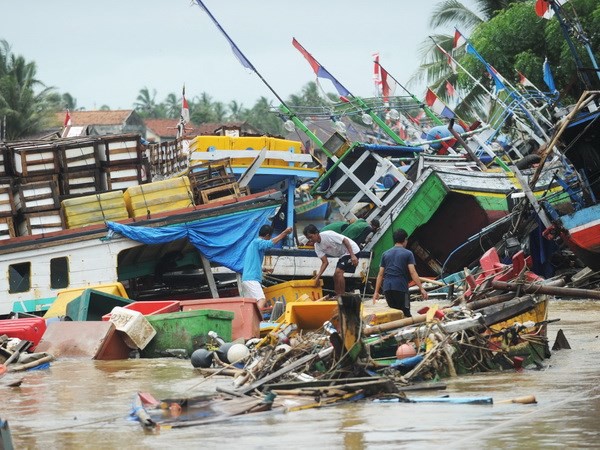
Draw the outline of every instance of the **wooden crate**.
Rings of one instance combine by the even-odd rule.
[[[210,180],[220,180],[225,182],[233,176],[234,176],[231,166],[231,161],[229,157],[217,160],[204,162],[202,163],[193,165],[190,169],[188,176],[192,185],[197,185]]]
[[[4,240],[16,237],[16,233],[14,225],[14,221],[12,217],[0,217],[0,240]]]
[[[108,191],[118,189],[125,189],[150,182],[149,172],[146,164],[137,164],[135,165],[128,165],[110,166],[102,167],[101,172],[101,189],[104,191]]]
[[[65,229],[63,217],[60,210],[54,210],[48,211],[30,213],[26,213],[19,216],[17,220],[17,228],[19,236],[34,235],[38,235],[58,231]]]
[[[201,191],[200,192],[201,203],[204,204],[227,199],[240,197],[240,191],[237,182],[206,189]]]
[[[189,146],[187,139],[176,139],[178,140],[164,142],[149,145],[147,149],[147,154],[151,172],[153,177],[168,177],[185,172],[188,168],[189,164],[188,158]]]
[[[75,140],[61,140],[59,146],[59,159],[62,172],[80,172],[83,170],[92,170],[99,167],[98,150],[98,138],[90,139],[83,139],[79,138]]]
[[[54,176],[50,180],[31,183],[20,183],[15,187],[14,198],[15,207],[18,212],[27,213],[46,211],[60,208],[60,204],[58,184]]]
[[[40,175],[45,175],[58,174],[60,170],[60,166],[58,153],[52,143],[25,143],[21,146],[14,145],[8,149],[11,151],[12,164],[12,168],[16,176],[24,177],[28,177]]]
[[[226,158],[218,160],[205,162],[200,164],[194,165],[187,176],[190,180],[190,185],[196,204],[207,203],[207,199],[218,195],[215,193],[229,190],[231,185],[234,184],[237,186],[236,178],[231,169],[230,158]],[[239,186],[236,192],[239,192]],[[210,194],[203,194],[203,192]]]
[[[103,166],[126,165],[138,164],[142,162],[142,147],[140,135],[128,134],[130,135],[104,136],[98,141],[97,153],[98,151],[98,159]]]
[[[93,194],[102,190],[101,175],[99,169],[90,169],[84,170],[61,173],[59,177],[59,186],[61,196],[84,195]]]
[[[13,217],[16,213],[16,209],[14,201],[13,193],[11,185],[5,186],[0,185],[0,217]]]
[[[8,151],[6,147],[6,146],[1,143],[0,144],[0,177],[5,177],[10,174],[9,173],[7,168],[8,166],[7,161],[8,163]]]

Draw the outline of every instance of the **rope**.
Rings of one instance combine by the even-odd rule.
[[[145,218],[150,219],[151,217],[151,213],[148,205],[146,199],[144,190],[143,185],[139,185],[141,194],[142,194],[143,200],[146,207],[146,211],[147,217]]]

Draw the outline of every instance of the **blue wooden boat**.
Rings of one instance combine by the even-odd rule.
[[[328,219],[331,213],[332,208],[330,202],[320,197],[313,197],[307,190],[303,190],[301,187],[296,190],[296,196],[294,208],[297,221],[322,221]]]

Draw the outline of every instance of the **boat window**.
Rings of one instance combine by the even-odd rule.
[[[15,293],[26,292],[30,290],[31,282],[31,263],[27,262],[28,263],[22,263],[10,265],[8,273],[9,279],[9,293]]]
[[[60,289],[68,287],[69,283],[69,272],[68,257],[52,258],[50,262],[50,267],[51,289]]]

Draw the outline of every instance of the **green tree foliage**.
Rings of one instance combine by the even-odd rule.
[[[21,56],[14,55],[11,51],[9,44],[3,39],[0,43],[0,121],[6,121],[5,139],[12,140],[35,133],[42,129],[48,118],[48,114],[53,105],[52,88],[45,87],[43,83],[36,78],[36,66],[34,62],[28,62]]]
[[[283,134],[283,122],[279,117],[271,112],[272,108],[266,97],[260,97],[254,106],[249,112],[247,119],[247,122],[255,128],[267,134],[279,136]]]
[[[470,39],[476,49],[499,72],[511,82],[518,83],[518,70],[543,92],[548,90],[543,80],[543,61],[548,58],[556,85],[565,100],[572,101],[579,96],[584,87],[578,75],[574,58],[556,17],[549,20],[538,18],[531,3],[520,3],[511,6],[487,22],[480,25],[472,35]],[[594,0],[573,0],[563,6],[564,15],[572,15],[576,12],[587,37],[600,37],[600,3]],[[485,70],[481,62],[471,55],[466,55],[460,61],[472,74]],[[575,48],[584,67],[591,68],[590,59],[584,47],[577,40],[573,40]],[[597,59],[600,49],[600,38],[590,41]],[[598,78],[594,72],[585,72],[590,80],[598,85]],[[464,83],[469,82],[463,77]]]
[[[478,14],[469,10],[457,0],[444,0],[435,10],[430,21],[432,26],[437,27],[454,25],[466,36],[484,59],[513,84],[518,82],[518,70],[542,90],[548,90],[542,79],[542,63],[547,56],[552,69],[557,88],[561,91],[563,101],[569,102],[578,96],[583,83],[578,78],[575,63],[556,16],[548,20],[537,17],[534,9],[535,1],[477,1]],[[443,99],[448,101],[445,85],[447,80],[459,89],[463,102],[455,110],[466,119],[487,115],[485,110],[489,105],[485,92],[472,79],[459,68],[457,75],[453,73],[444,54],[430,40],[421,44],[422,65],[411,81],[425,81]],[[591,39],[594,53],[598,56],[600,41],[600,4],[595,0],[572,0],[563,6],[564,15],[578,18],[587,37]],[[493,83],[483,64],[476,57],[464,53],[464,49],[456,54],[457,61],[482,84],[491,90]],[[447,52],[452,51],[452,35],[439,34],[432,37]],[[591,67],[590,61],[582,45],[575,39],[575,46],[585,67]],[[597,78],[594,73],[589,73],[590,78],[597,82]]]
[[[159,104],[156,101],[156,97],[157,93],[155,88],[150,92],[149,88],[145,87],[140,90],[135,103],[134,104],[134,108],[139,115],[144,118],[151,118],[153,119],[166,117],[165,105],[163,103]]]

